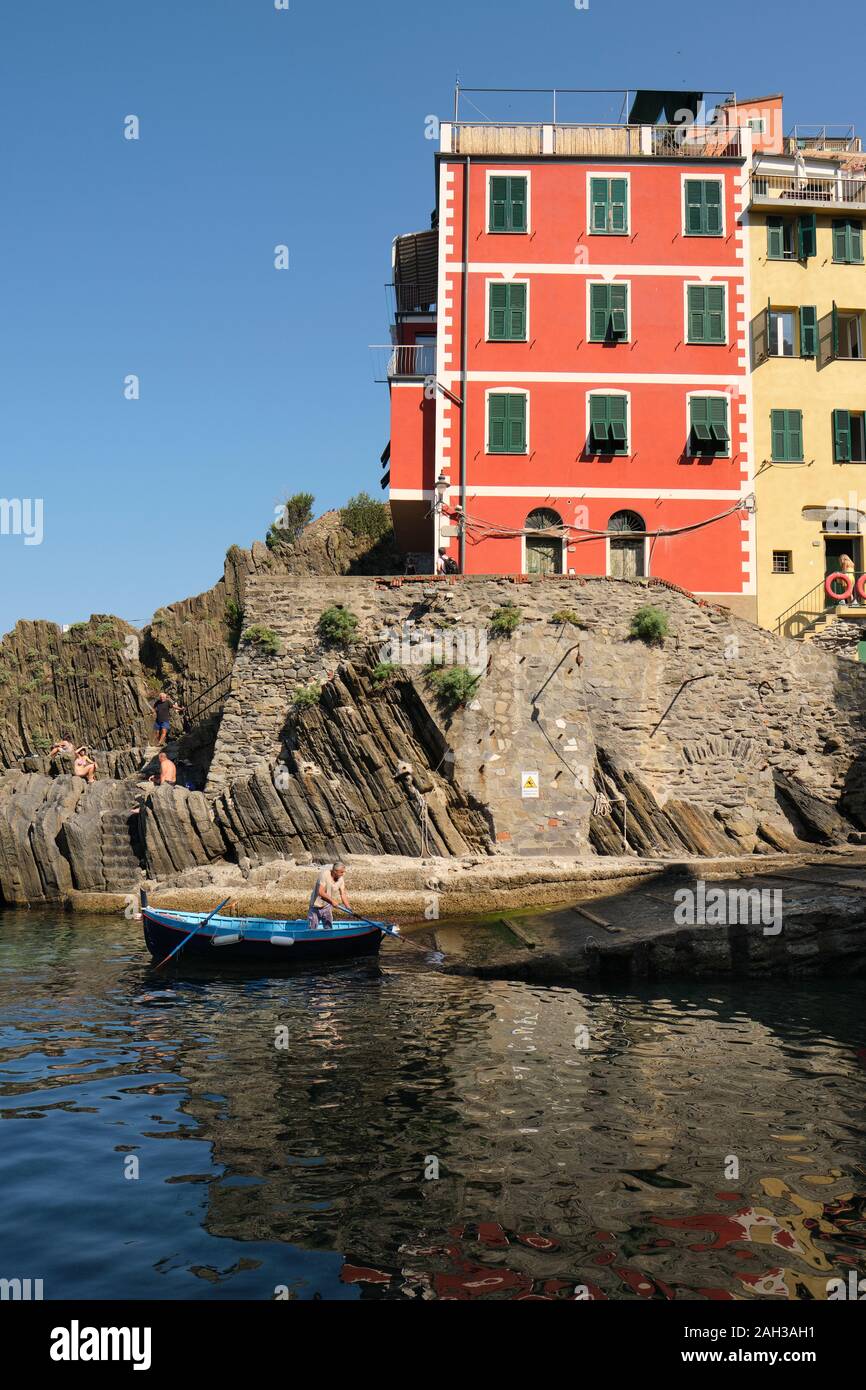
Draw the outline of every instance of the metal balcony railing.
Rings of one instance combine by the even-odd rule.
[[[420,284],[401,282],[388,282],[385,287],[389,310],[392,320],[398,315],[435,313],[436,307],[437,288],[434,283]]]
[[[412,378],[423,379],[435,376],[436,364],[436,350],[434,344],[421,344],[399,345],[371,345],[370,349],[374,354],[374,379],[378,382],[389,382],[396,378]]]
[[[443,123],[443,147],[456,154],[525,157],[556,155],[607,157],[654,157],[741,158],[745,147],[739,128],[710,124],[643,125],[576,123],[523,123],[479,120]]]
[[[793,153],[797,151],[824,151],[831,154],[844,153],[859,153],[861,149],[861,140],[856,135],[853,125],[831,125],[809,126],[799,124],[794,126],[792,133],[784,138],[784,148],[786,153]]]
[[[750,203],[776,207],[782,205],[824,206],[833,209],[866,209],[866,177],[859,175],[846,175],[841,169],[836,175],[830,176],[807,174],[776,174],[756,172],[750,176]]]

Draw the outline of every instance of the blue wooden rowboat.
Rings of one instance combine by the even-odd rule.
[[[294,920],[223,916],[216,914],[192,937],[177,956],[211,964],[243,962],[269,963],[284,969],[302,961],[318,960],[323,961],[377,954],[389,924],[341,922],[328,929],[311,930],[306,919]],[[152,956],[161,961],[179,946],[202,920],[202,914],[159,909],[148,905],[146,895],[142,893],[142,918],[146,945]]]

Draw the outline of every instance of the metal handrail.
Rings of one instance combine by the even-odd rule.
[[[809,615],[809,621],[802,626],[808,626],[825,611],[828,605],[827,596],[825,590],[825,579],[820,582],[808,591],[777,618],[774,630],[778,635],[792,635],[783,633],[783,629],[786,623],[796,615],[803,614]],[[820,604],[815,601],[820,594]]]

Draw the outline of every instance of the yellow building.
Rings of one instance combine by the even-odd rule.
[[[848,567],[842,556],[849,556],[857,577],[866,571],[866,408],[866,267],[863,260],[866,187],[859,141],[852,132],[771,138],[767,127],[766,149],[755,150],[745,222],[750,252],[751,348],[751,399],[756,529],[757,622],[792,637],[806,634],[838,610],[825,593],[825,577]],[[866,612],[866,582],[863,578],[860,607]],[[777,103],[781,119],[781,98],[764,98],[763,103]]]

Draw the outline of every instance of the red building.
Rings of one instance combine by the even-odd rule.
[[[391,432],[386,478],[398,541],[423,569],[444,546],[464,572],[657,576],[754,614],[748,327],[750,316],[746,231],[741,225],[752,133],[725,123],[725,105],[708,121],[700,97],[638,92],[626,123],[606,125],[443,123],[436,157],[438,201],[433,230],[397,238],[394,244],[394,323],[382,370],[390,388]]]

